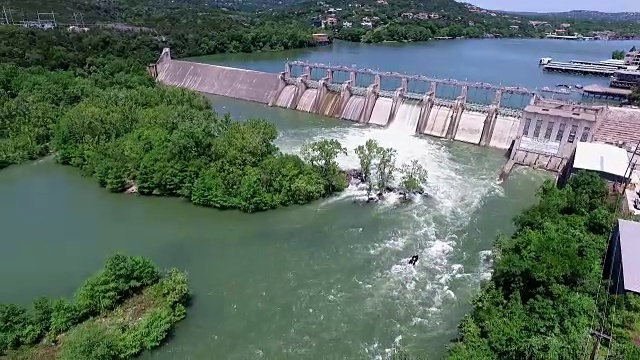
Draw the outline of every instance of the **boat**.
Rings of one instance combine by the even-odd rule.
[[[583,89],[583,86],[579,84],[577,84],[573,86],[577,89]]]
[[[549,64],[552,60],[553,59],[548,57],[546,58],[541,58],[539,61],[539,65],[545,65]]]

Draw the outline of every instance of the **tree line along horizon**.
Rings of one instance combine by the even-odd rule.
[[[0,167],[31,160],[53,153],[58,162],[74,166],[109,190],[121,191],[135,183],[141,194],[185,197],[197,204],[219,208],[258,211],[285,205],[305,203],[341,190],[346,186],[346,179],[335,158],[346,150],[337,141],[324,141],[307,144],[299,156],[283,153],[273,144],[278,132],[272,123],[259,119],[237,120],[214,113],[207,99],[192,92],[158,85],[146,75],[144,67],[150,57],[156,58],[163,43],[142,33],[123,33],[103,30],[84,33],[51,32],[0,26],[0,154]],[[576,359],[589,345],[590,320],[594,313],[606,320],[605,331],[615,334],[616,341],[611,350],[616,360],[640,357],[633,341],[639,325],[640,303],[634,296],[605,303],[606,289],[599,281],[602,255],[615,213],[603,181],[593,174],[586,173],[572,178],[567,187],[559,190],[549,181],[539,189],[540,202],[515,218],[516,231],[512,237],[498,237],[495,245],[493,274],[473,302],[473,310],[460,324],[460,338],[455,341],[448,353],[449,359],[516,359],[539,358]],[[393,175],[385,169],[394,157],[394,149],[384,149],[374,142],[367,142],[356,150],[370,193],[385,186]],[[13,346],[38,341],[47,332],[23,333],[21,325],[0,329]],[[107,352],[119,352],[117,341],[112,339]],[[413,180],[426,174],[418,168]],[[34,324],[30,319],[21,324]]]

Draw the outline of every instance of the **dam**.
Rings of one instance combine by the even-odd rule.
[[[150,75],[163,84],[285,108],[374,126],[399,128],[412,133],[459,141],[502,149],[509,149],[517,134],[524,106],[530,102],[533,92],[523,88],[493,86],[485,83],[471,83],[436,79],[420,76],[293,61],[286,63],[285,71],[277,74],[171,59],[170,49],[165,48],[157,62],[148,67]],[[519,99],[515,102],[511,101],[513,96]]]
[[[148,66],[149,74],[163,84],[315,114],[406,133],[436,137],[505,150],[507,161],[500,176],[504,179],[515,165],[534,167],[558,173],[565,165],[577,142],[604,142],[631,149],[640,138],[640,110],[611,107],[607,105],[590,105],[544,98],[534,92],[522,87],[509,87],[442,79],[365,69],[294,61],[287,62],[284,71],[278,74],[171,59],[170,50],[165,48],[157,62]]]

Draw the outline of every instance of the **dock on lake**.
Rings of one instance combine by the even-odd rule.
[[[624,100],[628,98],[632,91],[627,89],[621,89],[608,87],[604,87],[599,85],[589,85],[583,87],[583,96],[596,98],[618,100]]]
[[[605,65],[600,65],[568,62],[550,62],[543,66],[543,70],[551,72],[558,72],[578,74],[582,75],[605,76],[609,77],[614,75],[614,74],[619,68],[615,66]]]

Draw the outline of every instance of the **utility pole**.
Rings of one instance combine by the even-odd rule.
[[[75,24],[78,27],[84,28],[85,27],[84,25],[83,14],[81,13],[75,13],[75,12],[73,13]]]
[[[599,331],[592,331],[591,334],[596,337],[596,342],[593,350],[590,357],[590,360],[594,360],[598,359],[598,357],[601,345],[601,342],[603,338],[609,341],[609,344],[613,343],[612,342],[612,337],[603,333]]]
[[[3,6],[4,23],[5,25],[9,25],[9,19],[7,15],[7,11],[5,6]]]

